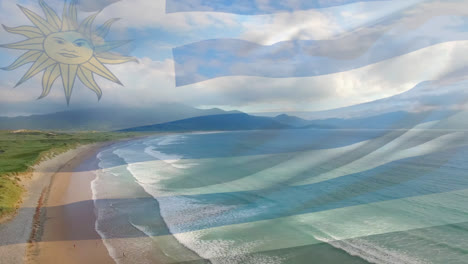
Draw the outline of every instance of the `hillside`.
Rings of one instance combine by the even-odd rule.
[[[176,132],[181,131],[217,131],[240,130],[274,129],[283,129],[292,128],[294,127],[275,121],[273,118],[252,116],[247,114],[232,114],[214,115],[190,118],[161,124],[157,124],[148,126],[144,126],[121,130],[124,132],[139,132],[168,131],[172,131]]]
[[[159,104],[150,109],[146,108],[137,109],[111,108],[103,108],[76,110],[67,111],[41,115],[37,115],[14,117],[0,117],[0,130],[15,130],[19,129],[42,130],[79,131],[87,131],[91,130],[98,131],[110,131],[117,130],[139,126],[149,125],[157,123],[163,123],[193,117],[200,116],[221,114],[238,113],[237,111],[227,112],[220,109],[199,109],[180,104]]]

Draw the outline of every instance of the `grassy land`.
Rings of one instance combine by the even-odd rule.
[[[31,166],[39,162],[42,158],[59,154],[75,147],[81,144],[87,144],[133,137],[142,134],[128,133],[85,132],[75,133],[63,133],[30,131],[0,131],[0,217],[4,215],[15,211],[22,195],[23,189],[19,183],[21,180],[21,174],[31,170]]]

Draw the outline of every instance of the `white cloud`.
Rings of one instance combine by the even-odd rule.
[[[229,27],[237,25],[236,15],[221,13],[198,12],[180,13],[174,13],[166,14],[165,9],[165,0],[159,0],[149,1],[145,0],[122,0],[111,5],[103,10],[101,17],[118,17],[123,19],[123,25],[128,28],[164,28],[162,29],[182,32],[186,32],[198,28],[217,26],[220,27]]]
[[[354,70],[340,73],[313,77],[299,78],[230,77],[222,77],[183,87],[191,87],[195,90],[202,90],[219,95],[210,97],[205,100],[205,105],[228,105],[234,108],[246,109],[252,111],[282,111],[286,109],[299,111],[308,110],[321,110],[342,107],[388,97],[409,90],[421,81],[436,80],[446,74],[465,67],[468,62],[468,58],[464,55],[468,50],[468,41],[461,41],[441,44],[427,48],[402,56]]]
[[[96,103],[96,95],[81,84],[76,83],[71,102],[72,106],[92,106],[150,107],[160,102],[178,102],[196,106],[223,106],[227,108],[249,111],[320,110],[341,107],[388,97],[405,91],[412,88],[421,81],[437,79],[445,74],[464,67],[468,63],[468,59],[465,55],[468,51],[468,40],[441,44],[373,65],[350,71],[322,76],[302,78],[225,77],[181,87],[175,87],[174,78],[174,65],[172,60],[154,61],[148,58],[141,58],[139,64],[131,63],[107,66],[126,85],[122,87],[102,78],[96,78],[103,91],[103,97],[100,103]],[[47,103],[67,109],[60,79],[55,83],[50,96],[35,102],[41,91],[41,75],[37,76],[15,89],[11,88],[21,76],[26,69],[0,74],[0,103],[37,104]]]
[[[412,0],[410,1],[357,3],[353,4],[322,9],[313,10],[305,10],[293,12],[287,12],[265,15],[251,16],[242,23],[243,33],[239,38],[265,45],[270,45],[282,41],[286,41],[295,39],[308,40],[330,39],[344,32],[358,28],[370,22],[375,21],[402,10],[422,0]]]
[[[71,107],[80,106],[103,106],[149,107],[160,102],[179,102],[197,106],[217,106],[247,111],[320,110],[346,106],[391,96],[408,90],[421,81],[434,79],[468,65],[468,41],[460,41],[441,44],[373,65],[351,71],[315,77],[299,78],[225,77],[181,87],[175,87],[174,78],[174,65],[172,60],[154,61],[146,57],[140,59],[140,64],[128,63],[109,67],[126,86],[122,87],[101,78],[96,78],[103,90],[103,97],[100,103],[96,103],[96,95],[81,84],[76,85],[72,96]],[[161,28],[171,32],[191,34],[194,29],[215,27],[232,31],[233,36],[267,45],[280,41],[295,39],[327,39],[350,27],[357,27],[369,21],[390,13],[397,9],[371,9],[378,4],[360,4],[345,8],[336,8],[317,11],[313,10],[257,16],[244,16],[221,13],[198,12],[165,14],[165,1],[123,0],[108,6],[98,18],[104,20],[113,17],[123,18],[116,27],[135,28]],[[41,74],[13,90],[12,88],[26,70],[26,66],[11,72],[0,72],[0,104],[35,105],[48,109],[63,110],[67,109],[62,86],[59,79],[55,84],[50,95],[39,101],[34,100],[41,94]],[[31,24],[21,13],[13,1],[0,1],[0,22],[13,26]],[[13,61],[15,56],[22,53],[17,51],[1,50],[5,65]],[[1,30],[0,35],[2,42],[10,42],[16,37]],[[28,7],[40,13],[40,8],[33,0]],[[8,110],[0,109],[0,115]],[[61,12],[60,5],[56,11]]]

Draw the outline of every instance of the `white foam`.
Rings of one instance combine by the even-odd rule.
[[[172,155],[161,152],[154,149],[154,148],[150,146],[145,148],[144,152],[149,155],[156,158],[157,159],[165,162],[170,164],[174,163],[178,161],[183,157],[179,155]]]
[[[284,263],[284,259],[280,257],[263,255],[259,253],[252,255],[250,249],[256,246],[258,242],[247,242],[241,243],[238,241],[224,239],[210,240],[204,240],[200,232],[196,233],[193,232],[189,233],[180,233],[174,235],[177,240],[197,253],[201,257],[205,259],[209,259],[211,263],[216,264],[279,264]]]
[[[185,137],[186,136],[180,135],[170,135],[162,138],[160,142],[158,142],[158,145],[169,145],[177,143],[181,143]]]
[[[457,195],[443,194],[389,201],[308,214],[291,216],[285,218],[211,228],[194,232],[180,233],[201,221],[208,226],[215,226],[221,217],[245,217],[261,209],[244,210],[241,215],[233,206],[223,206],[203,203],[187,197],[174,197],[174,191],[164,188],[163,181],[176,177],[185,168],[179,163],[183,156],[164,154],[156,148],[162,141],[158,139],[146,144],[144,152],[158,160],[153,161],[137,162],[143,153],[124,147],[112,151],[128,163],[126,168],[133,176],[138,184],[160,203],[160,212],[170,231],[178,241],[204,258],[209,259],[214,263],[227,264],[236,263],[269,264],[284,263],[282,258],[262,255],[261,251],[255,254],[256,249],[262,249],[262,240],[266,237],[274,238],[275,234],[261,233],[259,228],[252,234],[246,234],[244,241],[230,240],[228,228],[259,225],[270,225],[274,221],[290,221],[289,227],[297,227],[304,235],[299,242],[298,237],[285,238],[280,245],[267,245],[273,247],[286,245],[288,239],[291,246],[299,246],[309,243],[314,238],[374,263],[391,264],[401,263],[416,264],[425,263],[421,260],[410,256],[419,254],[412,254],[399,250],[392,250],[359,238],[360,237],[466,221],[466,206]],[[405,143],[419,134],[411,132],[368,156],[362,158],[350,168],[351,170],[367,164],[371,165],[383,161],[388,162],[392,160],[420,155],[449,147],[461,136],[455,133],[440,137],[411,148],[405,148]],[[96,224],[96,230],[103,238],[111,256],[116,257],[111,245],[107,244],[104,235],[100,232],[98,223],[101,219],[98,212],[98,220]],[[100,179],[99,171],[92,183],[93,200],[96,200],[96,184]],[[139,230],[150,235],[150,231],[147,227],[134,225]],[[117,173],[115,168],[101,170],[102,173]],[[293,164],[306,166],[306,162],[294,160]],[[99,153],[98,158],[105,163],[105,154]],[[275,167],[276,171],[288,167]],[[441,210],[450,207],[458,210]],[[398,215],[394,212],[406,213]],[[235,230],[245,230],[245,228],[239,228]],[[219,237],[228,239],[212,239]],[[434,217],[441,213],[441,217]],[[335,156],[330,154],[327,158]],[[440,205],[435,203],[440,200]]]
[[[200,203],[196,200],[186,197],[174,196],[163,187],[161,181],[174,177],[178,172],[180,168],[174,165],[181,157],[173,155],[169,155],[153,149],[153,148],[158,147],[147,143],[149,146],[145,148],[145,153],[157,158],[159,160],[135,163],[135,153],[127,149],[120,149],[113,152],[126,161],[128,171],[132,174],[136,181],[146,192],[154,197],[159,203],[161,217],[163,218],[169,230],[179,242],[196,253],[203,258],[211,259],[212,263],[219,264],[247,263],[258,264],[275,264],[282,263],[281,259],[277,257],[264,256],[260,254],[251,255],[247,255],[255,242],[239,243],[227,240],[219,241],[199,241],[194,234],[180,233],[195,227],[191,225],[202,222],[208,226],[215,225],[219,218],[230,214],[236,206],[221,206],[213,204],[204,204]],[[241,215],[237,215],[237,217],[247,217],[248,215],[255,214],[257,210],[261,210],[261,208],[255,208],[251,210],[244,210]],[[144,226],[132,224],[133,226],[149,236],[151,236],[151,231]],[[159,141],[153,141],[152,144],[159,144]]]
[[[94,203],[95,211],[94,209],[96,219],[95,224],[95,230],[99,235],[102,239],[103,243],[108,251],[109,255],[116,263],[120,263],[119,258],[115,249],[108,241],[105,233],[101,230],[99,225],[102,221],[102,214],[99,213],[99,209],[96,204],[98,197],[98,190],[97,186],[99,181],[100,181],[102,172],[102,168],[105,168],[103,156],[105,151],[101,151],[97,154],[97,158],[99,161],[98,165],[101,169],[94,172],[95,176],[94,180],[91,181],[92,198]]]
[[[357,239],[341,240],[337,238],[330,239],[322,237],[315,236],[315,239],[326,243],[336,248],[341,249],[353,256],[357,256],[368,261],[372,263],[383,264],[423,264],[427,263],[417,259],[409,256],[400,251],[395,251],[378,246],[367,242],[362,239]]]
[[[161,139],[144,142],[148,147],[145,148],[144,152],[149,155],[157,159],[167,163],[176,168],[181,169],[187,169],[192,167],[198,165],[197,163],[179,163],[184,156],[178,155],[173,155],[162,152],[156,149],[158,148],[150,143],[156,143],[157,146],[174,144],[180,142],[185,137],[181,136],[173,136],[168,136]]]

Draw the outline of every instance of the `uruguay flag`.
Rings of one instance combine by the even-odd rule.
[[[218,0],[212,1],[166,0],[166,12],[221,12],[255,16],[282,13],[298,14],[307,10],[316,10],[325,14],[344,6],[365,6],[373,11],[363,15],[367,18],[353,17],[345,22],[336,17],[329,17],[340,29],[337,33],[327,38],[294,38],[266,44],[242,39],[208,39],[173,48],[173,55],[175,64],[176,86],[188,85],[216,78],[230,76],[254,76],[272,78],[298,78],[333,74],[361,68],[415,52],[444,43],[464,40],[468,39],[468,6],[466,1],[459,0],[439,1],[432,0],[396,1],[360,1],[356,0],[314,1],[303,0],[291,1],[256,1],[252,0],[234,1]],[[384,11],[390,6],[397,7],[389,12]],[[291,24],[291,29],[299,25]],[[276,32],[279,36],[285,32]]]

